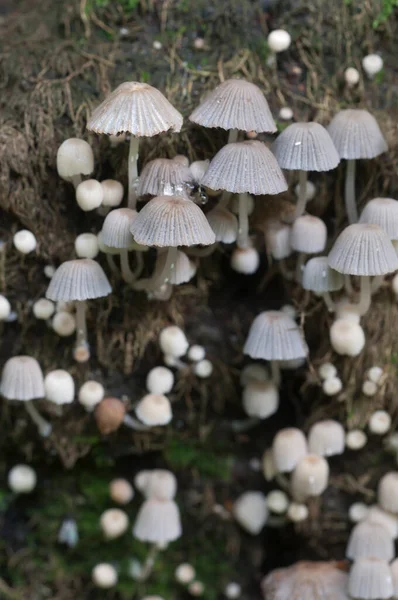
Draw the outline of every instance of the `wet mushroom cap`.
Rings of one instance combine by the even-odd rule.
[[[388,146],[376,120],[368,111],[359,109],[345,109],[336,114],[329,125],[327,129],[340,156],[339,158],[352,160],[357,159],[372,159],[388,150]]]
[[[54,301],[80,301],[102,297],[109,295],[112,289],[106,276],[101,266],[95,261],[91,259],[77,259],[62,263],[53,275],[46,293],[46,297]]]
[[[1,379],[0,390],[1,395],[8,399],[14,400],[27,401],[39,398],[43,398],[45,394],[43,373],[37,360],[29,356],[16,356],[7,360],[3,368]]]
[[[145,165],[140,175],[137,192],[138,196],[149,194],[155,196],[163,194],[165,187],[169,187],[173,190],[179,186],[183,186],[184,184],[193,182],[193,177],[189,168],[184,164],[173,159],[159,158],[151,161]]]
[[[137,216],[138,213],[134,210],[127,208],[118,208],[120,209],[115,209],[108,213],[103,223],[102,230],[102,242],[107,246],[114,248],[130,248],[133,242],[133,238],[130,229],[133,222]]]

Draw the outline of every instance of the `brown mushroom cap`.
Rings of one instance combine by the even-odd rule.
[[[106,397],[95,408],[94,414],[98,429],[102,434],[107,435],[117,430],[123,422],[126,412],[125,405],[118,399],[114,397]]]

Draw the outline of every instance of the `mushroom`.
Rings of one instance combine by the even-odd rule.
[[[158,394],[150,393],[141,398],[135,408],[135,412],[139,420],[145,425],[149,427],[167,425],[172,419],[172,411],[170,403],[167,397],[163,394]]]
[[[321,295],[330,311],[334,311],[336,307],[330,295],[330,292],[340,290],[344,284],[344,280],[343,276],[328,265],[328,257],[316,257],[309,260],[306,264],[303,271],[302,282],[303,289],[311,291]]]
[[[183,251],[177,250],[175,262],[173,267],[170,272],[169,283],[172,285],[178,285],[190,281],[196,274],[196,266]],[[154,273],[153,277],[156,279],[158,277],[160,278],[165,268],[168,252],[166,249],[162,248],[158,250]]]
[[[58,369],[48,372],[44,379],[44,386],[45,398],[49,401],[59,406],[59,407],[64,404],[69,404],[73,402],[75,394],[75,386],[73,378],[68,371],[62,369]]]
[[[320,562],[300,561],[288,567],[279,569],[273,571],[263,579],[262,586],[264,597],[268,600],[288,600],[292,598],[308,599],[341,600],[349,600],[347,589],[348,574],[340,568],[340,564],[334,561],[324,562]],[[364,598],[364,596],[353,596],[357,598]]]
[[[301,283],[303,274],[303,265],[307,254],[316,254],[324,251],[327,240],[327,229],[325,223],[317,217],[310,215],[304,215],[297,218],[293,223],[290,234],[290,242],[291,248],[299,253],[297,258],[296,267],[296,278],[297,282]]]
[[[168,189],[173,194],[187,189],[187,184],[193,183],[193,177],[188,166],[174,159],[158,158],[147,163],[143,169],[140,176],[137,192],[137,196],[150,195],[156,196],[163,195]]]
[[[137,166],[139,149],[139,137],[150,137],[169,130],[180,132],[184,118],[170,103],[159,90],[145,83],[137,82],[125,82],[118,86],[94,111],[87,125],[87,129],[100,134],[119,135],[127,132],[131,134],[128,164],[128,207],[134,209],[136,204],[136,188],[138,176]]]
[[[358,222],[358,216],[355,193],[355,161],[358,159],[370,159],[374,158],[388,150],[387,143],[379,127],[375,118],[366,110],[354,109],[345,109],[336,114],[327,128],[341,159],[347,159],[347,165],[345,187],[345,203],[348,219],[350,224]]]
[[[362,522],[358,523],[353,529],[350,535],[346,551],[346,557],[354,561],[361,558],[373,557],[382,560],[390,561],[394,558],[395,554],[394,542],[392,537],[387,529],[379,523],[371,522],[366,519]]]
[[[118,538],[126,532],[129,524],[129,520],[128,516],[125,511],[118,508],[113,508],[104,511],[100,518],[100,526],[105,538],[109,540]]]
[[[226,244],[230,244],[236,241],[238,233],[238,222],[236,216],[231,212],[225,208],[217,206],[215,208],[208,212],[206,216],[215,235],[216,242],[221,242]]]
[[[309,454],[299,460],[292,474],[291,485],[292,494],[295,500],[301,502],[311,497],[321,496],[327,487],[329,479],[329,467],[325,458],[313,454]]]
[[[281,473],[289,473],[293,471],[299,461],[308,454],[308,450],[307,441],[303,432],[297,428],[290,427],[282,429],[275,435],[272,446],[272,457],[275,471]]]
[[[76,188],[76,201],[79,206],[83,211],[88,212],[100,207],[102,205],[104,193],[103,188],[100,182],[94,179],[89,179],[80,183]]]
[[[81,405],[85,408],[87,412],[91,412],[95,407],[98,404],[102,401],[105,395],[105,390],[101,383],[94,380],[87,380],[80,388],[78,394],[78,400]]]
[[[96,258],[99,252],[99,246],[98,239],[97,235],[90,233],[83,233],[76,237],[74,245],[76,254],[78,258],[87,258],[92,259]]]
[[[123,185],[119,181],[108,179],[101,181],[101,185],[103,190],[103,195],[102,206],[109,210],[110,208],[114,208],[120,205],[123,199],[124,191]]]
[[[92,580],[95,586],[104,589],[108,589],[113,587],[117,584],[118,580],[118,575],[116,570],[114,566],[108,563],[100,563],[95,566],[92,571]]]
[[[133,488],[131,484],[125,479],[121,478],[116,478],[118,479],[113,479],[110,483],[109,490],[111,499],[118,504],[125,505],[129,503],[133,498],[135,493]]]
[[[390,566],[387,561],[371,557],[366,557],[357,559],[353,564],[349,574],[348,589],[348,593],[351,598],[363,598],[369,600],[385,600],[393,596],[392,572]]]
[[[256,381],[249,381],[245,387],[243,393],[243,407],[246,413],[249,417],[253,417],[257,419],[264,419],[268,418],[278,410],[279,404],[279,394],[277,386],[271,381],[266,381],[262,382]]]
[[[12,491],[16,494],[26,494],[32,492],[35,488],[37,484],[37,475],[34,469],[28,465],[24,464],[18,464],[11,468],[9,472],[7,477],[8,485]]]
[[[54,301],[75,302],[76,310],[76,326],[77,336],[75,354],[76,360],[81,349],[85,349],[85,361],[90,357],[87,339],[86,312],[86,300],[103,297],[109,295],[112,290],[108,280],[101,266],[93,260],[89,259],[77,259],[62,263],[55,273],[51,280],[45,296]]]
[[[382,508],[386,511],[391,513],[398,514],[398,472],[392,471],[386,474],[381,478],[379,482],[377,494],[378,502]]]
[[[132,224],[137,217],[138,213],[134,210],[129,208],[121,208],[110,211],[103,223],[101,235],[101,239],[102,243],[112,250],[115,249],[120,253],[120,264],[122,276],[127,283],[132,284],[140,273],[140,262],[137,263],[137,269],[134,273],[130,268],[128,252],[134,247],[134,240],[130,230]]]
[[[146,381],[146,388],[150,394],[165,394],[169,393],[172,389],[174,385],[174,375],[172,371],[166,367],[159,366],[150,370],[147,376]]]
[[[37,241],[35,235],[31,231],[27,230],[19,230],[13,237],[13,244],[16,249],[22,254],[26,255],[35,250],[37,246]]]
[[[310,122],[306,123],[294,123],[288,126],[276,139],[271,148],[281,168],[299,171],[299,196],[294,215],[295,220],[304,213],[306,205],[307,177],[309,171],[325,172],[336,168],[340,161],[339,155],[327,130],[320,123]]]
[[[61,178],[72,182],[76,189],[82,179],[81,175],[90,175],[94,169],[94,159],[93,152],[89,144],[84,140],[76,138],[69,138],[62,143],[57,152],[57,169],[58,173]]]
[[[343,426],[337,421],[329,419],[315,423],[310,429],[308,435],[308,441],[309,453],[328,457],[341,454],[344,452],[345,444],[345,434]]]
[[[241,527],[249,533],[253,535],[258,535],[268,520],[268,510],[266,498],[262,492],[256,491],[248,491],[245,492],[235,500],[232,510],[234,517]]]

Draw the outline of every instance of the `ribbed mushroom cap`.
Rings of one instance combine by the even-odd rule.
[[[342,454],[345,448],[345,432],[343,427],[339,422],[329,419],[331,420],[324,420],[314,424],[310,429],[308,436],[308,444],[310,453],[320,456],[332,456]]]
[[[321,252],[325,249],[327,238],[327,229],[325,223],[317,217],[310,215],[304,215],[297,218],[294,222],[291,229],[290,244],[294,250],[308,254],[313,254]]]
[[[290,125],[277,137],[272,146],[272,151],[275,155],[280,166],[285,169],[309,171],[328,171],[337,167],[340,161],[339,155],[327,130],[320,123],[311,122],[307,123],[295,123]]]
[[[377,225],[369,224],[358,224],[347,226],[338,237],[335,242],[328,256],[328,265],[340,273],[361,276],[370,276],[385,275],[398,269],[398,260],[396,252],[386,232]]]
[[[380,479],[378,487],[378,501],[380,505],[384,510],[397,514],[398,512],[398,472],[393,471],[387,473]]]
[[[159,158],[151,161],[144,167],[140,175],[137,193],[140,196],[148,194],[153,195],[160,195],[164,193],[165,187],[171,187],[171,189],[193,181],[193,177],[189,168],[185,165],[173,159]]]
[[[334,562],[320,562],[300,561],[289,567],[275,570],[270,573],[262,582],[262,588],[264,596],[267,600],[350,600],[347,592],[348,578],[348,574],[342,570],[338,568],[338,564]]]
[[[203,212],[193,201],[177,196],[158,196],[147,203],[139,213],[131,227],[131,232],[138,243],[149,246],[170,247],[200,245],[209,245],[215,242],[215,236]]]
[[[196,275],[196,267],[185,253],[178,250],[177,253],[177,257],[173,269],[171,270],[169,283],[173,285],[179,285],[189,281]],[[158,253],[155,269],[155,272],[161,274],[165,265],[167,258],[167,252],[163,251]]]
[[[137,82],[125,82],[118,86],[94,111],[87,125],[88,130],[103,134],[116,135],[126,132],[130,133],[137,137],[146,136],[150,137],[169,130],[177,132],[181,130],[183,119],[182,115],[177,111],[159,90],[145,83]]]
[[[262,92],[255,84],[239,79],[231,79],[222,83],[213,90],[193,112],[189,117],[191,121],[205,127],[219,127],[226,130],[235,129],[246,131],[265,132],[274,133],[277,129],[267,102]]]
[[[308,454],[308,449],[306,437],[300,429],[291,427],[282,429],[275,435],[272,446],[272,455],[274,464],[277,472],[286,473],[293,471],[299,460]]]
[[[390,198],[376,198],[369,201],[365,206],[360,216],[359,223],[365,223],[378,225],[380,227],[386,232],[391,240],[398,240],[398,201]]]
[[[288,315],[281,311],[264,311],[255,318],[251,326],[248,337],[245,343],[244,352],[253,358],[259,358],[267,360],[288,360],[306,357],[307,353],[306,345],[302,338],[300,330],[294,320]]]
[[[383,526],[378,523],[373,523],[366,520],[356,524],[350,535],[346,551],[347,558],[354,560],[371,557],[389,561],[393,559],[395,554],[394,541],[388,530]]]
[[[351,598],[359,598],[363,600],[385,600],[393,596],[393,591],[392,574],[391,569],[387,561],[383,561],[375,558],[361,558],[354,562],[349,573],[348,592]]]
[[[344,278],[340,273],[332,269],[328,264],[328,257],[315,257],[306,262],[303,272],[302,288],[318,293],[330,292],[340,290],[344,284]]]
[[[226,190],[233,193],[270,194],[271,195],[278,194],[287,190],[287,183],[274,155],[262,142],[250,140],[242,142],[230,143],[223,147],[213,158],[200,184],[215,190]]]
[[[174,500],[164,501],[160,501],[153,498],[148,498],[142,505],[137,515],[133,530],[133,536],[142,541],[149,542],[163,546],[179,538],[182,532],[179,509]]]
[[[398,516],[386,511],[376,504],[374,504],[368,508],[368,511],[366,517],[366,521],[378,524],[382,526],[389,532],[390,536],[394,539],[398,538]]]
[[[376,120],[368,111],[357,109],[347,109],[341,111],[335,115],[327,129],[341,158],[346,159],[370,159],[375,157],[388,150],[388,146]]]
[[[237,238],[238,228],[238,222],[236,216],[228,210],[220,207],[217,207],[213,209],[206,215],[210,225],[215,235],[216,241],[228,244],[235,242]]]
[[[312,454],[308,454],[298,462],[293,472],[291,482],[291,486],[293,497],[298,501],[304,501],[307,497],[319,496],[324,492],[328,484],[329,476],[329,467],[325,458]]]
[[[103,222],[102,233],[102,242],[107,246],[114,248],[130,248],[133,242],[133,238],[130,229],[131,225],[137,216],[137,211],[127,208],[121,208],[110,211]]]
[[[390,565],[392,577],[393,587],[393,594],[394,598],[398,597],[398,559],[395,559]]]
[[[54,301],[80,301],[102,297],[109,295],[112,289],[106,276],[101,266],[95,261],[91,259],[77,259],[63,262],[55,272],[51,280],[46,293],[46,297]]]
[[[3,368],[1,379],[0,390],[1,395],[8,399],[14,400],[27,401],[39,398],[43,398],[45,394],[43,373],[39,364],[36,359],[28,356],[16,356],[7,360]]]

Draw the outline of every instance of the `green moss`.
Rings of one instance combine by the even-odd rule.
[[[172,469],[179,470],[183,470],[189,468],[196,469],[203,478],[215,478],[226,482],[230,476],[232,461],[231,455],[226,453],[225,446],[220,444],[216,441],[205,445],[196,440],[173,437],[170,441],[165,451],[165,457]]]

